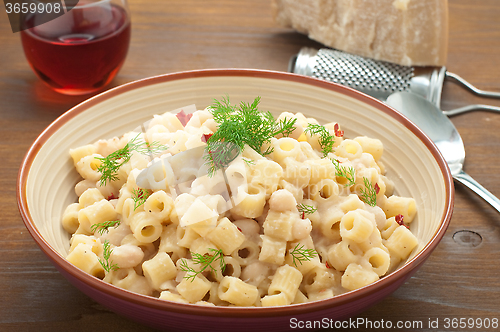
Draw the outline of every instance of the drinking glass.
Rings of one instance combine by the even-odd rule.
[[[64,14],[46,23],[37,25],[37,21],[42,20],[43,12],[28,13],[23,19],[23,24],[33,27],[21,31],[21,40],[27,60],[38,77],[51,88],[60,93],[72,95],[86,94],[98,91],[110,83],[121,67],[128,51],[131,31],[128,6],[126,0],[80,0],[76,6]]]

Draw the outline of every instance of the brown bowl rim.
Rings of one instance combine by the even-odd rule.
[[[291,314],[306,313],[333,308],[349,302],[358,300],[381,291],[391,283],[401,278],[405,278],[414,268],[418,268],[427,258],[443,237],[448,226],[453,212],[454,194],[453,180],[449,167],[434,143],[415,125],[406,117],[386,104],[361,92],[339,84],[301,75],[278,71],[254,69],[204,69],[178,72],[155,76],[135,81],[113,88],[95,96],[77,105],[61,115],[48,126],[37,138],[28,150],[19,168],[16,191],[18,207],[24,223],[29,232],[41,249],[58,268],[62,269],[67,273],[85,284],[111,296],[129,302],[154,309],[186,314],[206,316],[259,317],[267,317],[286,316]],[[34,225],[27,205],[26,190],[26,183],[28,174],[35,157],[42,146],[58,129],[72,118],[99,103],[125,92],[150,85],[185,79],[218,76],[239,76],[281,80],[307,84],[341,93],[354,98],[374,107],[396,119],[416,135],[430,151],[438,164],[443,176],[446,192],[446,208],[441,218],[440,226],[429,242],[419,253],[403,266],[390,274],[367,286],[328,299],[317,301],[278,307],[214,307],[172,302],[138,294],[116,287],[90,275],[75,267],[51,247]]]

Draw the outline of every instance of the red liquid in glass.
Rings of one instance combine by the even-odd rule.
[[[93,7],[72,10],[64,15],[71,15],[72,26],[69,31],[66,26],[69,18],[64,22],[58,18],[45,24],[51,24],[50,33],[38,28],[44,25],[20,32],[21,38],[27,60],[37,75],[54,90],[67,94],[82,94],[96,91],[107,85],[114,77],[119,70],[125,59],[128,49],[130,37],[130,23],[126,12],[123,8],[112,5],[111,8]],[[58,24],[63,32],[54,34],[53,31],[58,31]]]

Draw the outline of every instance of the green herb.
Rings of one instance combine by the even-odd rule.
[[[256,97],[252,104],[241,102],[239,106],[235,106],[231,105],[228,98],[223,98],[222,101],[215,100],[210,109],[215,121],[219,124],[215,133],[208,139],[206,148],[207,154],[205,158],[209,166],[209,174],[212,174],[219,169],[223,168],[229,164],[244,148],[246,144],[262,155],[266,155],[272,153],[272,148],[268,147],[265,151],[262,151],[264,144],[269,143],[272,137],[279,135],[288,136],[293,132],[296,118],[276,121],[270,112],[262,112],[258,110],[258,105],[260,101],[260,97]]]
[[[368,178],[364,177],[363,178],[365,187],[360,189],[362,198],[361,196],[362,201],[369,205],[373,207],[375,207],[377,202],[376,201],[377,190],[378,184],[374,187],[371,183]]]
[[[109,181],[114,181],[118,179],[118,172],[119,168],[130,160],[132,151],[136,151],[142,154],[155,154],[167,149],[168,148],[156,141],[151,143],[146,142],[138,139],[140,135],[140,132],[122,148],[110,154],[106,157],[96,157],[96,159],[100,160],[102,164],[98,167],[97,171],[101,173],[101,177],[99,183],[102,187]]]
[[[304,261],[309,261],[318,255],[318,253],[313,249],[308,249],[304,248],[305,246],[303,245],[299,247],[299,242],[291,252],[290,250],[290,255],[291,255],[293,259],[293,263],[297,268],[297,264],[296,261],[297,261],[302,265],[303,260]]]
[[[120,220],[115,220],[113,221],[107,221],[100,223],[93,224],[91,227],[91,231],[95,233],[96,231],[101,235],[105,234],[103,233],[105,232],[109,232],[109,228],[118,226],[121,222]]]
[[[292,134],[295,129],[294,125],[296,124],[297,118],[285,118],[280,120],[277,124],[277,131],[272,135],[275,136],[279,134],[280,134],[284,137],[288,137]]]
[[[315,135],[319,135],[319,143],[322,149],[323,157],[326,157],[329,153],[333,151],[333,147],[335,142],[335,137],[330,134],[329,130],[325,127],[321,125],[313,123],[309,123],[307,127],[304,132],[309,132],[311,136]]]
[[[132,198],[134,202],[134,211],[140,206],[145,203],[145,202],[147,199],[151,194],[151,192],[145,189],[139,188],[138,189],[134,189],[132,192]]]
[[[212,265],[212,263],[220,259],[219,264],[221,272],[225,271],[225,266],[226,266],[222,249],[217,250],[212,248],[209,248],[210,251],[214,252],[214,254],[207,253],[203,255],[196,253],[191,253],[192,257],[192,261],[196,264],[200,264],[201,268],[197,271],[193,268],[189,266],[186,259],[182,259],[180,265],[180,270],[188,273],[183,277],[189,280],[194,281],[196,276],[204,271],[209,267],[215,274],[217,271]]]
[[[334,174],[338,177],[344,177],[347,181],[347,183],[343,185],[346,187],[351,186],[355,184],[355,171],[354,167],[350,166],[352,167],[341,166],[339,161],[335,159],[330,159],[334,165],[336,169],[336,174]]]
[[[110,272],[111,270],[115,271],[119,269],[118,265],[114,264],[113,263],[113,262],[109,260],[111,254],[113,250],[110,248],[110,244],[108,240],[105,240],[104,244],[103,242],[103,255],[104,261],[99,258],[98,259],[101,265],[106,272]]]
[[[213,141],[207,142],[206,153],[204,158],[209,167],[208,172],[209,176],[213,176],[217,170],[222,169],[228,166],[230,162],[234,160],[238,156],[241,151],[240,147],[232,143],[228,143],[223,141]]]
[[[250,159],[244,158],[242,158],[245,163],[249,166],[251,165],[255,165],[255,161]]]
[[[313,207],[315,206],[303,204],[302,203],[297,205],[298,212],[302,214],[302,215],[304,219],[305,214],[312,214],[317,211],[317,208]]]

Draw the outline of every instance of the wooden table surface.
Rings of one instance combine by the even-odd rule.
[[[99,305],[68,283],[43,255],[27,231],[18,212],[16,198],[16,184],[18,168],[28,148],[45,127],[61,114],[88,97],[72,97],[60,95],[46,88],[34,75],[24,57],[19,35],[11,32],[6,14],[0,5],[0,168],[0,331],[87,331],[91,329],[106,331],[144,331],[148,329],[113,313]],[[132,40],[127,60],[111,86],[159,74],[202,68],[252,68],[286,71],[289,58],[303,46],[321,47],[320,45],[293,31],[279,27],[273,22],[269,0],[129,0],[132,22]],[[425,264],[407,283],[386,299],[358,316],[373,321],[411,322],[420,320],[424,325],[415,331],[448,330],[484,331],[480,328],[471,329],[445,328],[445,319],[451,319],[500,319],[500,214],[462,185],[457,184],[454,215],[445,237]],[[500,91],[500,2],[496,0],[449,0],[450,34],[448,70],[460,75],[481,89]],[[475,112],[451,118],[463,137],[467,154],[465,170],[495,195],[500,197],[500,113]],[[478,102],[500,106],[500,102],[476,98],[451,82],[444,85],[442,108],[447,109]],[[439,320],[439,329],[428,328],[429,322]],[[471,242],[464,242],[470,234]],[[461,242],[458,235],[465,235]]]

